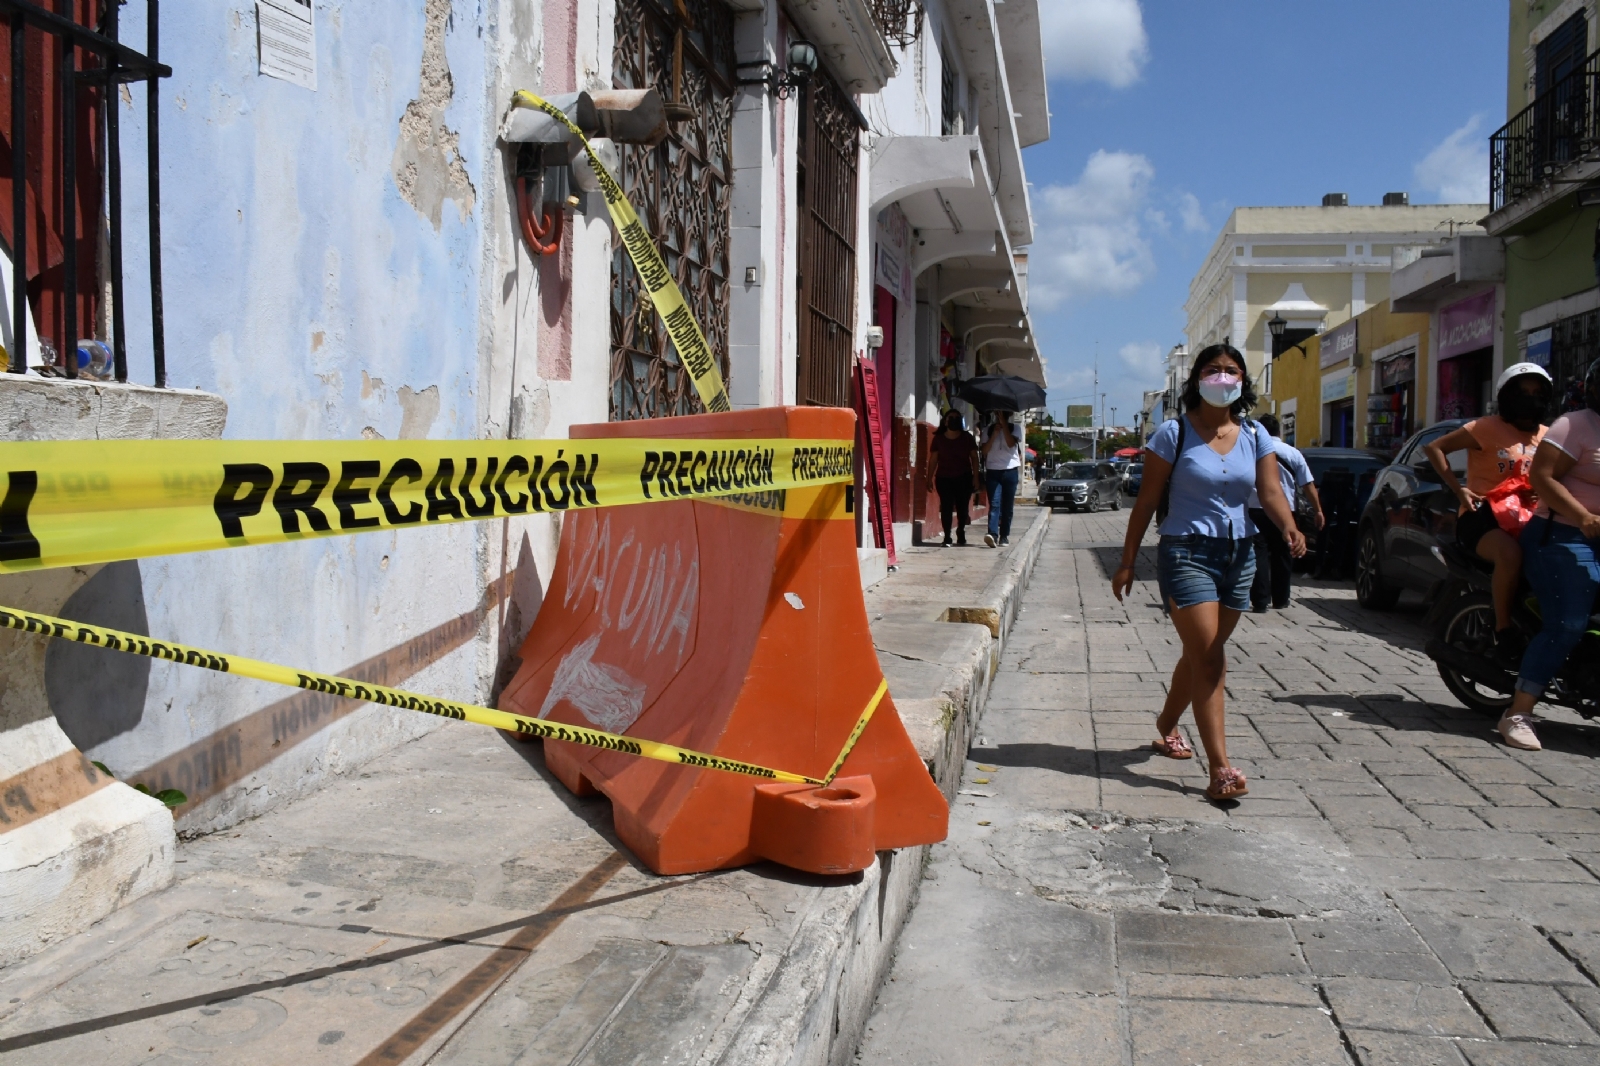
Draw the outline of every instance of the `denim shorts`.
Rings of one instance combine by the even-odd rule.
[[[1247,611],[1251,608],[1250,593],[1255,571],[1253,540],[1218,538],[1195,534],[1160,536],[1157,558],[1157,574],[1163,605],[1175,604],[1179,608],[1187,608],[1203,602],[1215,602],[1238,611]]]

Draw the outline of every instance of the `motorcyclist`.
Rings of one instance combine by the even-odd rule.
[[[1600,581],[1600,448],[1600,362],[1591,362],[1584,380],[1585,407],[1560,416],[1550,428],[1535,453],[1528,479],[1540,499],[1539,509],[1522,532],[1521,541],[1528,576],[1539,603],[1541,627],[1524,654],[1512,703],[1501,718],[1500,732],[1510,746],[1534,751],[1542,747],[1533,728],[1531,712],[1547,685],[1559,672],[1586,631]]]
[[[1505,369],[1496,383],[1497,413],[1473,420],[1423,447],[1443,483],[1460,501],[1455,538],[1461,547],[1494,564],[1492,591],[1496,630],[1494,656],[1507,669],[1517,669],[1524,647],[1519,632],[1511,623],[1512,602],[1522,568],[1523,554],[1515,538],[1500,528],[1485,496],[1508,478],[1527,475],[1540,441],[1544,438],[1555,385],[1547,371],[1536,364],[1523,361]],[[1449,466],[1448,453],[1464,449],[1467,453],[1467,484],[1460,484]]]

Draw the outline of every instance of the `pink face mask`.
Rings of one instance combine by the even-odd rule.
[[[1203,401],[1212,406],[1219,407],[1229,407],[1242,396],[1242,378],[1238,371],[1213,368],[1203,372],[1198,385],[1198,390]]]

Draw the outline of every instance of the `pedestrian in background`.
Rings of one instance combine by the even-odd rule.
[[[1248,793],[1246,776],[1228,762],[1225,732],[1226,643],[1243,611],[1249,608],[1255,566],[1254,527],[1247,505],[1254,490],[1267,516],[1280,529],[1293,557],[1304,555],[1305,544],[1283,492],[1273,440],[1259,425],[1244,418],[1258,400],[1242,354],[1228,344],[1205,347],[1194,359],[1182,396],[1185,414],[1160,426],[1147,446],[1141,490],[1129,518],[1121,562],[1111,581],[1119,603],[1132,587],[1138,550],[1152,517],[1160,511],[1157,575],[1161,596],[1180,638],[1183,650],[1157,721],[1156,752],[1173,759],[1192,759],[1193,750],[1177,729],[1183,713],[1191,706],[1209,764],[1208,799],[1230,800]]]
[[[938,494],[944,546],[951,546],[952,518],[958,518],[956,545],[966,546],[966,529],[970,522],[969,504],[981,480],[977,444],[966,430],[964,417],[957,411],[951,410],[945,415],[940,428],[930,443],[927,482]]]
[[[1001,411],[994,415],[984,447],[984,476],[989,502],[988,529],[984,544],[989,547],[1004,546],[1008,544],[1022,460],[1022,443],[1007,414]]]
[[[1285,609],[1289,606],[1292,581],[1292,560],[1288,543],[1277,526],[1266,515],[1257,492],[1252,490],[1249,503],[1251,520],[1258,530],[1255,547],[1255,575],[1251,590],[1252,609],[1263,614],[1268,608]],[[1272,448],[1278,459],[1280,479],[1284,495],[1293,511],[1298,489],[1304,489],[1314,510],[1311,521],[1319,532],[1325,527],[1325,520],[1318,491],[1308,464],[1299,450],[1281,439],[1279,420],[1269,412],[1257,420],[1272,438]]]

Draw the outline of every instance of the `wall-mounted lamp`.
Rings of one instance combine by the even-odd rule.
[[[1281,353],[1281,344],[1288,322],[1275,310],[1273,317],[1266,323],[1272,339],[1271,346],[1271,358],[1276,359]]]
[[[809,83],[818,70],[819,62],[817,50],[809,41],[797,40],[790,44],[787,54],[787,70],[778,71],[770,61],[763,60],[739,65],[740,69],[760,67],[762,71],[760,76],[753,78],[739,78],[739,85],[765,85],[771,93],[780,98],[786,98]]]

